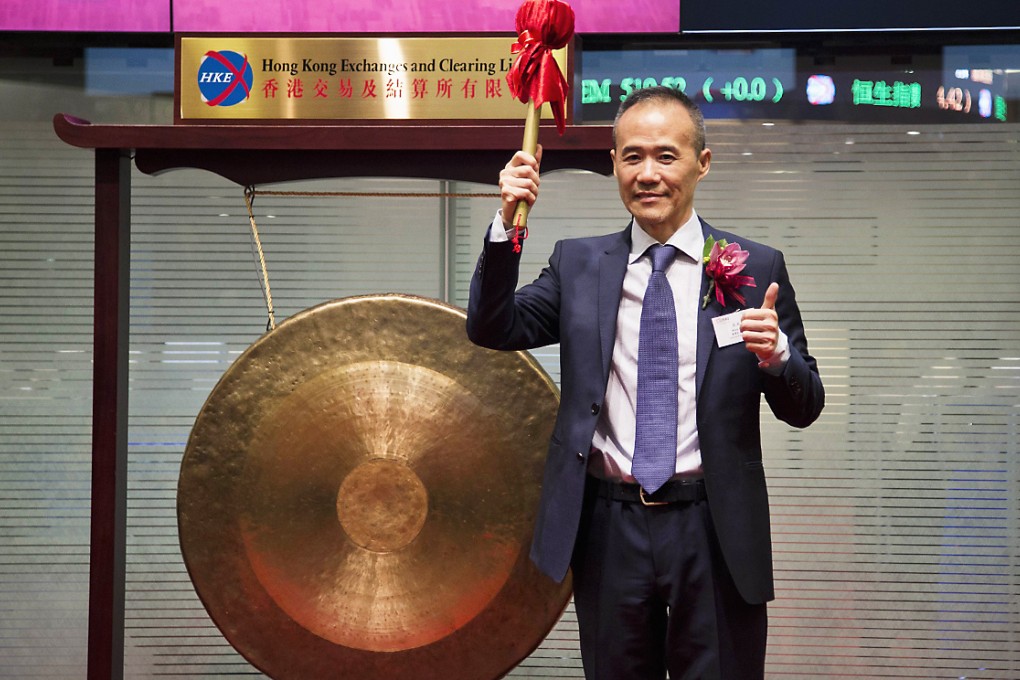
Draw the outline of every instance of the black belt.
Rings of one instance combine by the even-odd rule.
[[[706,500],[707,495],[703,479],[680,479],[667,482],[653,494],[648,494],[637,484],[614,482],[606,480],[594,480],[598,488],[598,496],[622,502],[640,503],[644,505],[665,505],[675,503],[693,503]]]

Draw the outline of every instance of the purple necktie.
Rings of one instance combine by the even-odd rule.
[[[677,251],[674,247],[656,244],[646,251],[652,258],[653,268],[642,304],[639,338],[635,445],[632,469],[632,474],[648,494],[653,493],[673,476],[676,464],[678,417],[678,348],[677,325],[673,294],[665,275],[665,270],[673,260]]]

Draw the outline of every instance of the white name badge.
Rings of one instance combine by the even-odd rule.
[[[742,342],[743,340],[740,330],[740,324],[744,309],[736,312],[713,318],[712,320],[718,345],[721,348]]]

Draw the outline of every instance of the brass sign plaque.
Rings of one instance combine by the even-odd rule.
[[[323,37],[291,36],[275,37],[184,35],[177,37],[177,61],[175,122],[334,120],[523,120],[525,105],[511,97],[505,76],[515,57],[510,51],[514,37]],[[571,45],[554,53],[560,67],[567,74]],[[548,106],[544,106],[543,117],[549,117]],[[568,101],[568,121],[572,109]]]

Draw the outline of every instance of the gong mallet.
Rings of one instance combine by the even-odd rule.
[[[519,7],[516,17],[517,42],[512,45],[511,52],[517,55],[507,75],[507,80],[511,94],[527,106],[522,150],[532,155],[537,151],[541,105],[548,102],[560,135],[565,132],[565,105],[569,87],[551,51],[564,47],[572,38],[574,31],[574,13],[570,6],[561,0],[527,0]],[[515,209],[512,222],[515,228],[515,251],[521,250],[518,240],[526,230],[529,207],[525,201],[519,201]]]

